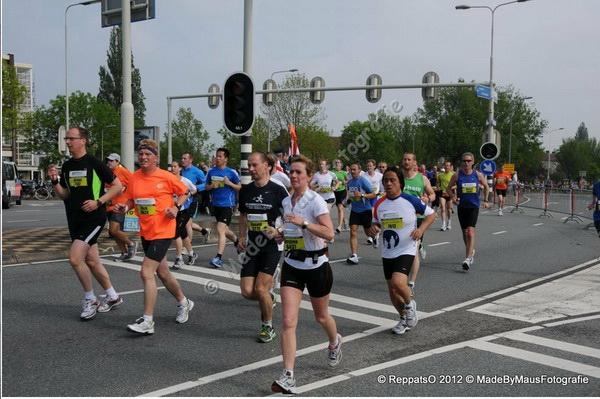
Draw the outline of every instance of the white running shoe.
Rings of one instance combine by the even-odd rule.
[[[443,222],[440,231],[446,231],[447,227],[445,222]]]
[[[113,300],[112,300],[107,296],[102,299],[100,304],[97,309],[98,312],[103,313],[109,312],[111,310],[119,306],[123,303],[123,299],[120,296]]]
[[[187,299],[187,303],[184,305],[177,305],[178,309],[176,318],[176,322],[179,323],[184,323],[188,321],[189,316],[189,312],[193,309],[194,305],[194,302],[189,299]]]
[[[80,317],[83,320],[89,320],[95,317],[97,312],[97,309],[99,305],[99,302],[95,299],[84,299],[82,305],[82,311]]]
[[[462,268],[464,271],[468,271],[470,268],[472,262],[472,258],[470,257],[466,257],[462,264]]]
[[[447,225],[447,230],[451,230],[451,222],[452,221],[448,220]]]
[[[359,262],[358,256],[355,254],[352,255],[346,259],[346,263],[349,264],[357,265]]]
[[[134,324],[130,324],[126,327],[129,331],[141,334],[147,335],[154,334],[154,321],[148,321],[141,317],[136,320]]]
[[[378,248],[379,244],[379,234],[377,234],[373,239],[373,246],[374,248]]]
[[[410,330],[410,328],[406,325],[406,321],[403,316],[398,323],[391,329],[392,333],[398,335],[402,335],[406,332]]]
[[[373,238],[371,237],[367,237],[366,243],[369,245],[373,245]]]
[[[296,383],[295,378],[288,373],[284,370],[279,378],[272,383],[271,387],[271,391],[276,393],[291,394],[295,394]]]
[[[427,255],[427,252],[424,246],[420,241],[419,244],[419,253],[420,255],[422,260],[425,260]]]
[[[418,321],[418,318],[416,308],[416,304],[415,300],[411,300],[408,306],[405,305],[405,313],[406,311],[405,318],[407,327],[411,328],[415,327]]]
[[[498,216],[503,216],[503,211],[504,210],[500,209],[498,211]]]
[[[330,367],[334,367],[338,365],[340,362],[342,358],[342,349],[341,351],[342,343],[342,337],[338,332],[337,337],[337,344],[335,347],[331,347],[331,344],[328,348],[328,364]]]

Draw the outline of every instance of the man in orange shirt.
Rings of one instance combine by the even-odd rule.
[[[131,259],[137,251],[137,242],[133,242],[122,230],[124,219],[124,214],[120,213],[114,211],[115,204],[122,203],[126,201],[124,193],[127,188],[129,180],[132,174],[127,168],[120,164],[120,154],[112,153],[105,158],[108,166],[119,180],[123,186],[122,192],[110,201],[107,205],[107,218],[109,222],[109,235],[114,238],[122,254],[114,259],[121,261]],[[106,184],[104,189],[108,190],[112,184]]]
[[[494,177],[494,186],[496,193],[498,197],[498,215],[503,217],[503,211],[505,200],[506,195],[508,187],[508,184],[511,180],[511,176],[509,173],[505,172],[501,169],[499,171],[495,172]]]
[[[128,189],[125,193],[127,201],[116,205],[116,211],[125,212],[133,205],[139,218],[141,241],[145,256],[142,263],[140,273],[144,286],[144,311],[143,316],[137,319],[135,323],[127,326],[128,331],[149,335],[154,333],[153,313],[157,297],[157,287],[155,279],[155,273],[170,293],[175,297],[178,303],[176,322],[181,323],[187,322],[189,313],[194,306],[193,302],[186,298],[178,282],[170,271],[167,262],[166,254],[176,233],[176,216],[183,203],[187,200],[189,193],[188,188],[174,175],[158,167],[158,147],[154,140],[146,139],[141,141],[138,150],[138,157],[140,168],[130,177]],[[172,198],[177,195],[177,202]]]

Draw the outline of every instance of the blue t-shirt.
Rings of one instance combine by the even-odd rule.
[[[596,200],[596,202],[593,215],[594,221],[600,221],[600,180],[593,185],[593,194]]]
[[[239,184],[240,180],[236,171],[228,167],[222,168],[214,167],[209,170],[207,177],[207,183],[212,185],[219,184],[220,186],[211,190],[211,205],[217,207],[234,207],[236,204],[236,191],[231,187],[224,185],[223,178],[226,177],[234,184]]]
[[[479,181],[477,172],[473,170],[471,174],[466,174],[461,170],[459,169],[457,183],[457,193],[460,200],[457,207],[466,208],[480,208],[479,189]]]
[[[181,169],[181,175],[191,181],[196,187],[198,192],[205,190],[206,177],[203,171],[195,166],[191,165],[189,167]]]
[[[348,181],[347,185],[348,198],[351,202],[351,210],[358,213],[370,210],[372,209],[371,203],[368,199],[362,198],[361,199],[360,194],[368,194],[372,193],[371,184],[368,179],[362,176],[357,177],[359,178],[352,178]]]

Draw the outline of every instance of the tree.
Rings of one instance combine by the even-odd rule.
[[[215,145],[208,143],[209,134],[204,127],[201,121],[195,118],[190,108],[179,108],[176,114],[176,118],[171,122],[172,138],[172,152],[176,160],[183,152],[190,152],[196,162],[210,159]],[[161,164],[166,166],[167,158],[167,145],[166,141],[167,133],[165,133],[165,142],[161,143]]]
[[[297,129],[312,127],[322,127],[325,117],[321,105],[312,104],[307,93],[277,93],[274,98],[273,105],[269,106],[261,105],[261,112],[265,119],[267,127],[271,130],[273,137],[278,136],[282,130],[287,130],[289,124],[295,125]],[[310,84],[307,77],[303,74],[295,74],[287,77],[284,81],[281,88],[287,89],[288,88],[309,87]]]
[[[222,136],[223,142],[222,146],[230,151],[229,166],[233,168],[236,168],[240,166],[241,154],[241,137],[231,133],[223,126],[217,133]],[[252,133],[253,151],[261,151],[266,152],[267,150],[268,132],[267,123],[265,119],[259,116],[256,116],[254,124],[252,128]]]
[[[19,108],[26,98],[27,88],[19,82],[14,65],[10,65],[8,61],[3,59],[2,64],[2,128],[3,134],[10,138],[13,150],[13,160],[16,160],[16,139],[18,130],[22,127],[23,116]]]
[[[588,140],[589,136],[588,134],[588,130],[584,123],[582,121],[577,130],[575,137],[576,140]]]
[[[113,106],[116,110],[120,110],[122,99],[122,44],[120,27],[112,27],[110,37],[109,48],[107,51],[107,68],[100,66],[99,72],[100,84],[98,98],[105,101]],[[145,112],[146,110],[144,102],[145,98],[142,91],[141,84],[141,76],[138,68],[134,67],[133,53],[131,57],[132,101],[134,110],[134,124],[136,128],[145,126]]]
[[[80,126],[90,130],[90,139],[88,145],[88,152],[100,158],[102,145],[104,149],[104,155],[113,152],[120,152],[119,114],[111,105],[91,94],[77,91],[69,96],[70,119],[73,126]],[[64,121],[65,107],[65,96],[58,96],[50,102],[49,107],[42,106],[32,113],[29,127],[25,134],[26,139],[25,144],[26,151],[38,154],[44,154],[45,156],[40,163],[40,169],[45,169],[49,163],[56,163],[62,161],[62,156],[58,151],[58,129]]]
[[[581,139],[576,136],[573,138],[569,138],[563,141],[563,142],[557,151],[556,156],[558,163],[558,173],[567,178],[574,180],[578,179],[580,171],[587,171],[588,179],[595,180],[600,178],[600,144],[595,138],[589,139]]]

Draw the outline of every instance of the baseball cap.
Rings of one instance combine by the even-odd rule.
[[[120,157],[119,155],[115,153],[111,153],[105,158],[108,160],[115,160],[120,162]]]

